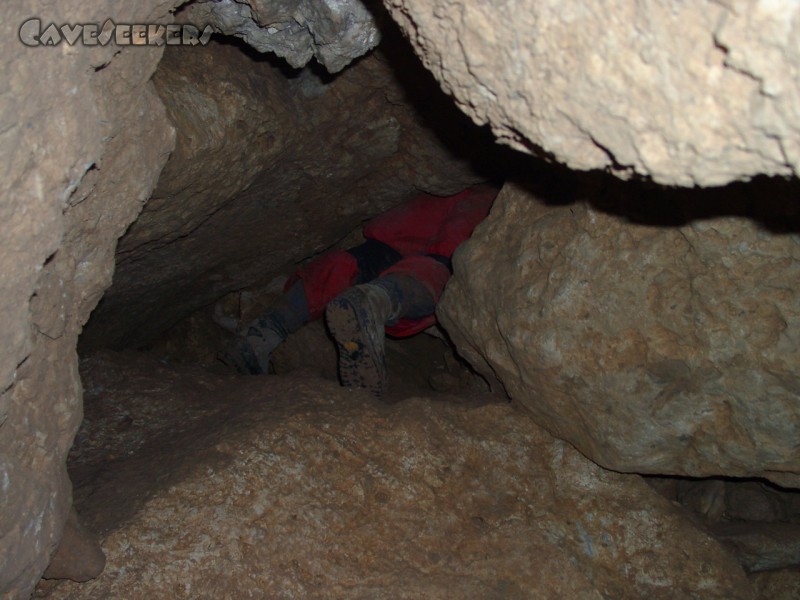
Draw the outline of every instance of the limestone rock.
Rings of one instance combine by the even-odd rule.
[[[0,89],[0,160],[2,166],[0,213],[0,273],[0,458],[0,597],[26,598],[51,559],[70,508],[72,494],[63,462],[81,418],[80,387],[75,349],[80,329],[109,282],[114,260],[114,243],[137,214],[152,189],[174,141],[173,131],[149,80],[163,52],[158,48],[87,47],[83,45],[29,48],[18,40],[19,24],[34,16],[55,24],[96,23],[111,18],[120,23],[170,22],[174,2],[154,0],[132,3],[115,3],[69,0],[60,3],[14,0],[3,3],[0,49],[4,77]]]
[[[105,557],[94,536],[80,523],[79,518],[73,507],[68,516],[58,548],[42,577],[52,579],[68,579],[78,582],[84,582],[95,578],[103,571],[105,564]]]
[[[717,185],[759,174],[797,174],[800,170],[800,5],[790,2],[754,2],[745,0],[666,3],[655,0],[511,0],[500,3],[458,0],[384,0],[391,13],[406,32],[424,62],[467,114],[480,124],[489,123],[499,139],[522,151],[549,153],[574,169],[610,168],[622,175],[637,173],[666,184]]]
[[[290,65],[297,68],[305,66],[313,57],[331,73],[339,72],[352,61],[373,49],[380,42],[380,34],[373,13],[359,0],[249,0],[243,1],[219,0],[195,3],[189,6],[184,19],[202,25],[209,23],[222,33],[239,37],[260,52],[272,52],[286,59]]]
[[[796,568],[769,572],[762,572],[754,574],[751,578],[752,583],[756,590],[755,600],[791,600],[800,597],[800,568]]]
[[[538,422],[603,466],[620,471],[658,474],[760,476],[798,487],[800,462],[797,444],[800,415],[800,303],[793,285],[800,276],[800,237],[793,231],[770,231],[753,220],[735,214],[734,200],[740,196],[759,206],[776,190],[754,186],[725,189],[721,194],[734,216],[708,216],[669,226],[646,221],[631,222],[589,203],[547,204],[537,199],[523,184],[510,184],[502,191],[490,216],[455,256],[455,272],[437,314],[464,356],[485,372],[495,373],[511,396],[529,408]],[[688,197],[687,205],[696,213],[708,204],[709,196],[697,193]],[[674,195],[648,203],[642,193],[631,203],[643,207],[678,201]],[[791,186],[786,191],[793,204]]]
[[[727,545],[747,572],[772,571],[800,565],[800,525],[793,523],[761,523],[743,522],[741,523],[719,523],[710,528],[714,537]]]
[[[180,48],[167,52],[154,79],[178,133],[176,147],[144,212],[120,242],[114,281],[81,338],[85,349],[147,344],[174,323],[231,291],[271,281],[276,275],[291,273],[299,262],[330,247],[368,218],[403,201],[420,189],[440,194],[453,193],[480,179],[468,161],[493,144],[489,134],[469,131],[469,121],[450,104],[401,40],[385,39],[385,54],[370,55],[333,79],[309,69],[287,74],[284,66],[248,56],[233,44],[210,44],[198,51]],[[441,135],[441,126],[449,127],[452,135]],[[416,108],[424,96],[426,109]]]
[[[87,423],[79,437],[73,469],[97,463],[105,438],[117,459],[99,476],[86,477],[89,489],[76,491],[99,525],[102,513],[136,501],[136,509],[102,527],[108,563],[103,575],[85,585],[42,583],[39,598],[135,598],[290,597],[407,598],[750,598],[749,584],[731,556],[636,476],[608,472],[587,460],[567,444],[554,439],[509,404],[450,403],[441,399],[412,398],[391,407],[311,376],[216,378],[190,367],[170,371],[135,357],[107,357],[96,364],[86,360]],[[126,412],[133,424],[119,434],[119,411]]]

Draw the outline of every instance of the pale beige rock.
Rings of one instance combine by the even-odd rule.
[[[437,313],[463,355],[482,369],[497,374],[511,396],[529,408],[538,422],[606,468],[630,472],[693,475],[763,476],[795,487],[800,479],[800,455],[797,451],[800,377],[800,302],[793,285],[800,277],[800,236],[788,233],[771,233],[751,220],[735,216],[700,218],[682,226],[658,226],[632,222],[581,202],[565,205],[545,205],[520,184],[505,186],[490,216],[456,255],[455,272]],[[748,187],[751,205],[775,192],[771,187]],[[710,197],[695,193],[687,202],[701,211]],[[645,208],[663,200],[636,196],[629,204]],[[718,195],[732,208],[740,194],[731,188]]]
[[[156,1],[116,4],[67,0],[58,2],[5,1],[0,22],[0,52],[4,75],[0,90],[0,159],[2,166],[0,213],[0,340],[0,529],[0,594],[5,598],[27,598],[53,554],[71,504],[71,490],[63,462],[81,418],[80,386],[75,349],[80,329],[112,277],[114,242],[134,218],[151,191],[173,144],[173,131],[149,80],[162,53],[158,48],[73,47],[29,48],[18,40],[19,25],[35,15],[47,23],[103,22],[107,17],[125,23],[171,18],[172,2]]]
[[[445,398],[414,398],[389,406],[311,376],[220,378],[194,368],[165,369],[162,365],[132,355],[86,362],[88,422],[80,434],[73,470],[87,469],[84,512],[105,532],[103,546],[109,558],[105,573],[84,585],[43,583],[36,596],[42,598],[402,598],[750,598],[751,590],[739,566],[717,543],[693,526],[678,509],[637,477],[604,471],[563,442],[557,441],[509,404],[458,404]],[[114,465],[99,465],[106,451],[115,456]]]
[[[0,53],[4,76],[0,88],[0,162],[3,166],[0,211],[0,340],[0,594],[24,598],[49,562],[70,504],[70,488],[62,462],[81,416],[80,387],[75,349],[78,333],[112,277],[115,241],[134,219],[151,191],[173,145],[173,130],[149,81],[162,52],[153,48],[23,48],[16,35],[20,23],[34,15],[55,23],[169,21],[177,0],[150,0],[133,2],[5,0],[2,11]],[[490,7],[476,3],[461,10],[442,10],[442,3],[417,3],[414,14],[420,25],[412,37],[438,75],[460,73],[448,86],[477,118],[493,122],[498,134],[519,144],[540,143],[568,163],[583,168],[608,164],[607,148],[617,162],[662,181],[715,183],[761,171],[786,173],[796,170],[797,108],[797,63],[796,6],[786,2],[704,2],[671,6],[617,1],[585,15],[572,3],[538,2],[534,11],[520,0]],[[403,187],[446,191],[463,165],[446,162],[421,128],[404,130],[408,137],[384,136],[357,123],[325,153],[346,158],[353,178],[329,184],[354,199],[380,191],[388,208],[390,196]],[[287,241],[248,272],[235,263],[250,263],[250,256],[230,256],[200,272],[181,273],[170,281],[198,281],[210,298],[239,284],[210,285],[230,267],[245,281],[266,266],[265,275],[324,248],[335,236],[314,237],[301,254],[286,257]],[[380,137],[381,148],[408,147],[430,170],[424,177],[404,162],[388,162],[375,176],[382,188],[362,179],[364,163],[350,148]],[[780,331],[781,310],[761,319],[773,329],[752,330],[753,348],[769,348],[770,336],[790,340]],[[357,220],[381,207],[355,201],[342,209],[341,234]],[[433,22],[462,21],[468,26],[454,38],[459,26],[441,28],[443,54],[437,57],[428,28]],[[407,107],[400,87],[374,81],[373,95],[388,94],[387,105]],[[294,82],[308,98],[324,96],[326,85],[311,78]],[[210,202],[210,211],[189,213],[169,222],[198,225],[222,205]],[[302,180],[327,178],[330,164],[316,164],[296,171]],[[767,390],[794,386],[790,351],[787,366]],[[362,97],[353,91],[340,97],[352,114],[362,110]],[[162,299],[194,297],[192,287],[175,285]],[[501,57],[498,63],[476,61],[472,50],[490,42],[492,50],[477,57]],[[149,243],[176,232],[166,227],[139,240]],[[140,314],[142,324],[162,314],[157,305]],[[157,260],[142,272],[170,275]],[[791,411],[773,416],[779,427],[793,421]],[[471,74],[454,62],[453,48],[462,53]],[[345,76],[329,87],[362,85]],[[522,35],[504,30],[505,22],[519,25]],[[183,251],[206,249],[210,237]],[[315,140],[311,137],[298,156],[307,155]],[[303,122],[306,137],[319,122]],[[378,123],[397,135],[390,118]],[[750,305],[769,313],[775,304]],[[674,48],[675,61],[659,52]],[[502,90],[513,81],[515,95]],[[656,373],[671,375],[670,364]],[[329,207],[322,197],[313,207]],[[212,185],[220,172],[211,171]],[[389,73],[376,65],[374,73]]]
[[[19,42],[17,29],[24,20],[37,15],[46,24],[102,23],[109,18],[118,23],[170,22],[174,1],[161,1],[114,4],[69,1],[58,3],[6,1],[1,30],[4,83],[0,85],[0,149],[4,171],[1,187],[5,200],[0,207],[3,252],[0,261],[0,333],[4,342],[0,355],[0,501],[0,593],[23,597],[49,563],[70,505],[70,487],[62,462],[81,417],[80,388],[75,347],[81,328],[112,278],[116,240],[134,219],[151,192],[174,143],[174,132],[150,81],[163,49],[69,46],[64,43],[54,48],[27,48]],[[412,112],[406,104],[396,122],[389,117],[379,122],[392,134],[387,145],[419,149],[416,161],[441,167],[441,149],[422,133],[401,128]],[[452,169],[418,180],[402,160],[387,163],[377,176],[392,193],[398,193],[397,176],[405,182],[405,189],[453,185],[452,172],[465,172],[462,164],[451,163]],[[374,95],[387,94],[386,105],[403,104],[402,89],[398,84],[391,91],[374,81]],[[306,97],[322,93],[325,85],[312,79],[293,82]],[[355,128],[342,143],[368,143],[375,131]],[[351,195],[356,198],[365,191],[358,186],[364,163],[354,162]],[[325,177],[329,171],[298,168],[297,178]],[[303,133],[309,138],[301,156],[314,147],[312,122]],[[359,204],[342,224],[372,210]],[[315,252],[323,242],[316,238],[304,251]],[[158,234],[173,234],[174,220]],[[191,220],[196,224],[208,215],[195,213]],[[388,68],[375,66],[388,77]]]
[[[761,174],[797,174],[800,166],[800,75],[800,6],[793,2],[758,2],[747,0],[666,3],[655,0],[511,0],[499,3],[482,0],[384,0],[391,13],[407,33],[424,62],[467,114],[480,124],[489,123],[499,139],[520,150],[548,153],[574,169],[610,168],[623,175],[635,172],[669,185],[716,185]]]

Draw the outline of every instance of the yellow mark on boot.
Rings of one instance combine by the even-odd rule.
[[[359,349],[359,345],[357,342],[353,341],[348,341],[343,344],[343,347],[349,352],[353,352]]]

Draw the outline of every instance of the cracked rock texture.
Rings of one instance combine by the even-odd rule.
[[[412,398],[390,406],[315,377],[223,378],[195,368],[169,369],[140,357],[104,355],[84,362],[87,385],[87,420],[73,454],[79,506],[91,526],[102,532],[109,565],[99,578],[86,584],[42,582],[37,598],[240,598],[338,597],[357,598],[751,598],[752,589],[740,568],[718,543],[694,527],[681,511],[636,476],[608,472],[587,460],[566,443],[554,439],[511,405],[448,397]],[[101,466],[108,453],[112,464]]]
[[[81,390],[75,350],[80,329],[112,278],[115,241],[132,221],[151,192],[174,141],[174,133],[150,80],[163,51],[157,48],[72,47],[32,48],[21,45],[17,36],[18,25],[33,15],[55,23],[102,22],[109,17],[118,22],[170,22],[172,2],[150,0],[114,4],[68,0],[63,2],[11,1],[3,3],[0,43],[4,77],[0,89],[0,159],[2,166],[0,217],[0,299],[0,507],[0,597],[26,598],[45,569],[58,543],[71,505],[71,489],[63,461],[81,419]]]
[[[320,76],[310,69],[290,73],[260,57],[250,57],[234,45],[212,43],[201,51],[167,50],[154,80],[178,133],[176,148],[142,214],[119,243],[115,279],[80,340],[85,347],[128,347],[148,343],[174,323],[231,291],[270,280],[294,270],[298,262],[325,250],[367,219],[422,191],[451,194],[482,178],[473,171],[470,160],[493,148],[491,134],[471,129],[471,123],[449,101],[401,40],[386,39],[382,52],[371,55],[338,76]]]
[[[304,67],[313,57],[331,73],[340,71],[351,62],[376,47],[381,38],[375,18],[368,8],[358,0],[222,0],[192,4],[188,7],[183,18],[188,22],[213,25],[217,31],[238,37],[260,52],[272,52],[283,58],[294,68]]]
[[[686,186],[722,184],[759,174],[797,174],[800,169],[800,7],[794,2],[756,2],[744,0],[666,3],[655,0],[510,0],[502,3],[456,0],[384,0],[391,13],[407,33],[423,61],[465,112],[479,124],[490,123],[498,139],[520,150],[547,153],[576,170],[611,168],[621,175],[639,173],[662,183]]]
[[[783,193],[790,209],[795,205],[796,185],[761,185],[730,186],[715,196],[733,216],[716,216],[708,195],[684,193],[633,191],[625,207],[623,184],[610,187],[606,204],[546,204],[525,184],[507,184],[489,217],[455,256],[455,272],[437,312],[460,352],[480,370],[497,374],[511,396],[531,409],[536,421],[606,468],[629,472],[692,475],[762,476],[796,488],[800,479],[800,456],[797,451],[800,377],[800,303],[792,284],[800,278],[800,244],[796,217],[770,212],[774,222],[766,224],[735,214]],[[666,207],[668,215],[682,206],[692,217],[671,225],[657,211]],[[593,190],[593,197],[600,199],[603,190]],[[792,227],[787,232],[766,227]],[[630,215],[627,220],[609,210]]]

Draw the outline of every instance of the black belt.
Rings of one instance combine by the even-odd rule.
[[[381,273],[391,266],[400,261],[403,257],[399,252],[390,246],[377,240],[372,239],[368,239],[359,246],[346,250],[356,259],[359,273],[355,283],[364,283],[375,279]]]

